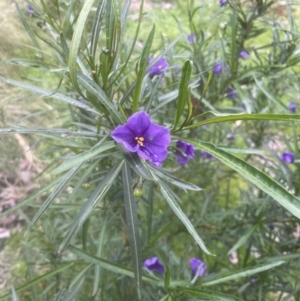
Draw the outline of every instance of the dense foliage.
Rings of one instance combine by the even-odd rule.
[[[1,77],[4,82],[20,87],[42,97],[57,118],[46,128],[28,128],[17,125],[1,130],[3,134],[37,134],[41,139],[37,146],[41,156],[52,160],[45,170],[50,176],[40,190],[0,215],[4,216],[18,210],[25,216],[28,224],[27,233],[22,240],[27,271],[17,281],[9,293],[0,299],[27,300],[162,300],[299,300],[300,175],[298,135],[300,117],[297,113],[299,98],[299,33],[296,18],[298,6],[273,0],[173,1],[169,12],[162,12],[163,3],[151,3],[150,9],[141,0],[139,11],[131,9],[131,0],[74,0],[27,1],[28,7],[17,7],[20,18],[32,41],[29,47],[33,57],[23,62],[29,72],[36,67],[52,79],[45,81],[28,77],[16,79]]]

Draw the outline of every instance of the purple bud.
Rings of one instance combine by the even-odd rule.
[[[33,6],[32,8],[29,4],[27,7],[27,11],[30,16],[34,15],[35,11],[33,8]]]
[[[159,274],[163,274],[165,270],[163,265],[159,259],[158,257],[151,257],[153,258],[148,258],[144,263],[144,267],[149,270],[152,271],[158,272]]]
[[[160,76],[164,75],[165,71],[168,69],[169,65],[165,57],[162,57],[159,61],[155,63],[149,71],[149,76],[152,77],[156,75]],[[149,63],[152,59],[152,57],[149,57],[148,60]]]
[[[179,140],[178,140],[176,144],[176,148],[177,146],[178,150],[176,150],[176,153],[179,165],[183,165],[185,164],[191,159],[195,157],[194,151],[194,147],[192,144]]]
[[[196,42],[197,38],[196,40],[196,36],[195,33],[191,33],[191,34],[187,36],[187,40],[189,43],[193,43]]]
[[[197,274],[197,277],[199,277],[203,276],[207,268],[207,267],[204,262],[203,262],[199,259],[195,258],[191,258],[190,261],[190,266],[193,279]]]
[[[294,102],[290,102],[288,106],[289,109],[292,113],[296,113],[296,103]]]
[[[218,75],[222,74],[223,68],[222,64],[221,63],[217,63],[219,64],[214,65],[213,69],[213,73],[217,74]]]
[[[213,157],[214,156],[209,153],[205,151],[201,151],[200,156],[201,158],[206,159],[212,159]]]
[[[232,134],[228,134],[227,137],[226,137],[229,142],[234,142],[235,140],[235,136]]]
[[[241,50],[239,54],[242,59],[247,60],[250,58],[250,54],[245,50]]]
[[[289,164],[293,163],[295,159],[295,154],[291,152],[283,152],[281,156],[281,159],[284,163]]]
[[[227,0],[220,0],[219,2],[221,7],[225,6],[227,4]]]
[[[227,87],[225,91],[225,93],[226,97],[232,99],[236,99],[238,96],[238,94],[236,90],[234,89],[236,88],[231,87]]]

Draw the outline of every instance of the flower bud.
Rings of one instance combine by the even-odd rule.
[[[143,190],[138,188],[135,188],[133,193],[136,198],[138,198],[142,196],[143,192]]]

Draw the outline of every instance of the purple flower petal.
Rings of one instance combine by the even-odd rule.
[[[151,271],[155,271],[161,274],[163,274],[165,270],[163,265],[159,259],[158,257],[154,257],[150,258],[149,257],[146,261],[145,259],[144,266],[145,268]]]
[[[213,73],[217,74],[218,75],[222,74],[223,68],[222,64],[221,63],[217,63],[219,64],[214,65],[213,69]]]
[[[190,261],[190,266],[192,274],[192,277],[195,277],[197,274],[197,277],[199,277],[203,276],[207,268],[207,267],[204,262],[199,259],[195,258],[191,258]]]
[[[162,57],[157,63],[153,65],[149,72],[149,76],[151,77],[156,76],[154,75],[160,76],[164,75],[165,71],[168,69],[169,65],[165,57]],[[152,59],[150,56],[148,59],[148,61],[149,63]]]
[[[247,60],[250,58],[250,54],[245,50],[241,50],[239,54],[242,59]]]
[[[187,36],[187,40],[189,43],[193,43],[196,42],[196,34],[195,33],[191,33],[191,34]]]
[[[171,141],[170,131],[162,126],[151,122],[149,115],[146,112],[142,111],[134,114],[130,117],[125,125],[119,125],[116,129],[111,132],[111,135],[114,140],[119,143],[123,143],[126,149],[131,152],[137,152],[140,157],[151,162],[154,165],[160,167],[162,163],[166,158],[168,153],[167,149]]]
[[[290,102],[288,106],[289,109],[292,113],[296,113],[296,108],[297,110],[296,103],[294,102]]]
[[[283,152],[281,156],[281,160],[285,163],[288,164],[292,164],[294,162],[295,158],[295,154],[291,152]]]
[[[219,2],[221,7],[225,6],[227,4],[227,0],[220,0]]]
[[[183,165],[185,164],[191,159],[195,157],[194,151],[194,147],[192,144],[184,142],[179,140],[176,144],[177,148],[181,149],[183,151],[177,150],[176,149],[176,153],[179,165]]]
[[[238,94],[236,90],[234,89],[236,88],[231,87],[227,87],[225,91],[226,98],[227,97],[231,99],[236,99],[238,96]]]

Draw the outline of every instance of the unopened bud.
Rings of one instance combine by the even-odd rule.
[[[135,188],[134,191],[134,193],[133,193],[136,198],[138,198],[142,196],[143,192],[143,190],[138,188]]]

